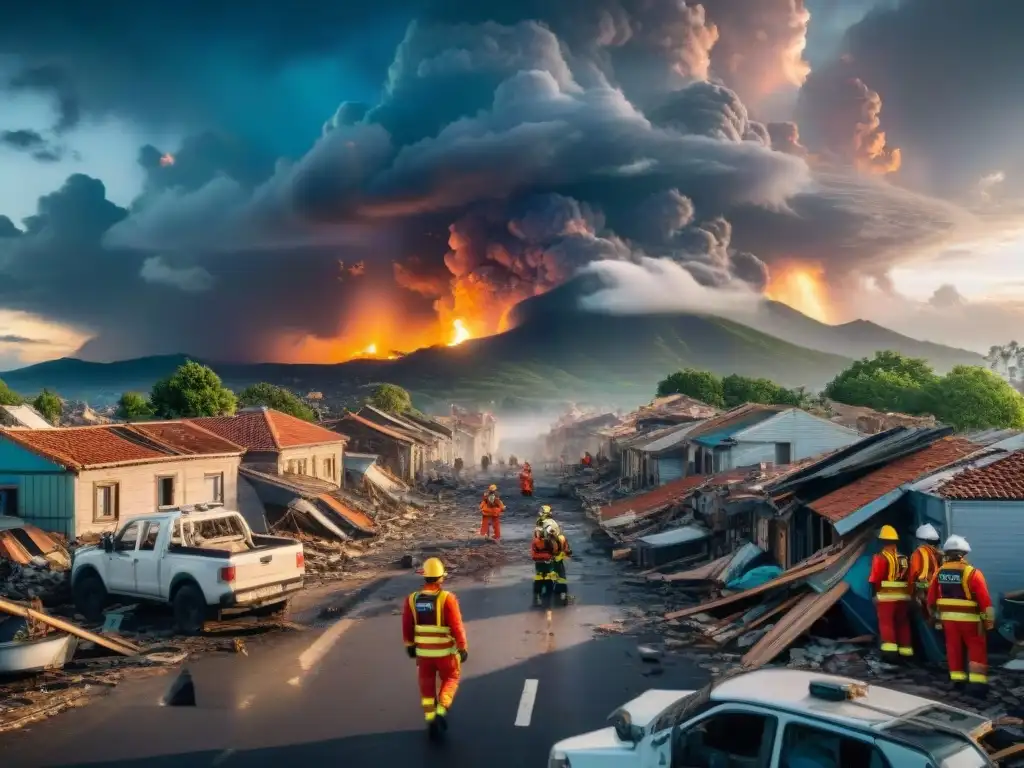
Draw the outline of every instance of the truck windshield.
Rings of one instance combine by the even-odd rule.
[[[919,748],[928,754],[941,768],[982,768],[990,764],[988,760],[977,746],[967,737],[942,730],[935,730],[923,725],[901,724],[885,729],[887,733]]]

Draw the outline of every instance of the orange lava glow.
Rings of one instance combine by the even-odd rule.
[[[456,346],[471,338],[472,338],[470,333],[461,319],[458,318],[453,321],[452,339],[448,344],[448,346]]]
[[[784,265],[780,267],[773,266],[766,292],[768,298],[782,303],[820,322],[829,322],[830,314],[826,288],[821,268],[802,265]]]

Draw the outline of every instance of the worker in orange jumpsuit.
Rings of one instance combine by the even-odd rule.
[[[879,627],[880,647],[883,657],[888,657],[892,660],[905,659],[913,656],[913,651],[910,618],[911,592],[908,580],[909,564],[908,558],[897,551],[898,534],[892,526],[886,525],[881,528],[878,538],[883,548],[872,560],[869,583],[873,589]]]
[[[531,469],[527,463],[522,469],[520,473],[519,478],[521,493],[524,496],[532,496],[534,489],[534,482]]]
[[[930,584],[927,597],[928,609],[936,614],[945,635],[947,662],[951,681],[959,688],[968,683],[972,693],[984,696],[988,689],[987,631],[994,629],[995,613],[988,587],[981,571],[966,562],[966,555],[971,551],[968,542],[961,536],[951,535],[942,547],[947,562],[941,566]],[[968,662],[965,674],[963,651],[966,645]]]
[[[424,576],[425,584],[421,590],[412,593],[404,603],[402,622],[404,643],[409,657],[416,660],[421,701],[427,725],[433,735],[447,730],[447,716],[458,688],[461,675],[461,665],[468,659],[468,642],[459,604],[455,594],[442,588],[442,583],[447,574],[445,567],[439,558],[429,558],[420,572]],[[440,677],[440,689],[436,684]]]
[[[550,535],[548,530],[540,521],[534,530],[531,546],[531,558],[534,562],[535,570],[533,586],[533,602],[536,607],[542,606],[545,596],[550,597],[550,590],[554,585],[553,572],[553,563],[556,552],[556,543]]]
[[[482,516],[480,535],[488,537],[493,526],[493,540],[498,541],[501,537],[500,519],[505,509],[505,505],[498,495],[496,485],[490,485],[480,504],[480,509]]]

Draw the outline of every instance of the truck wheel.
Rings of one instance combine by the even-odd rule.
[[[108,602],[108,594],[102,580],[97,574],[87,573],[76,580],[73,585],[73,600],[76,610],[90,622],[98,622],[103,620],[103,610]]]
[[[176,629],[182,634],[193,635],[201,633],[206,619],[207,607],[205,599],[200,589],[193,584],[184,584],[176,591],[172,603]]]

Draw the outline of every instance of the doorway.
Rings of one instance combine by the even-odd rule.
[[[18,499],[18,490],[17,486],[0,486],[0,516],[19,516]]]

